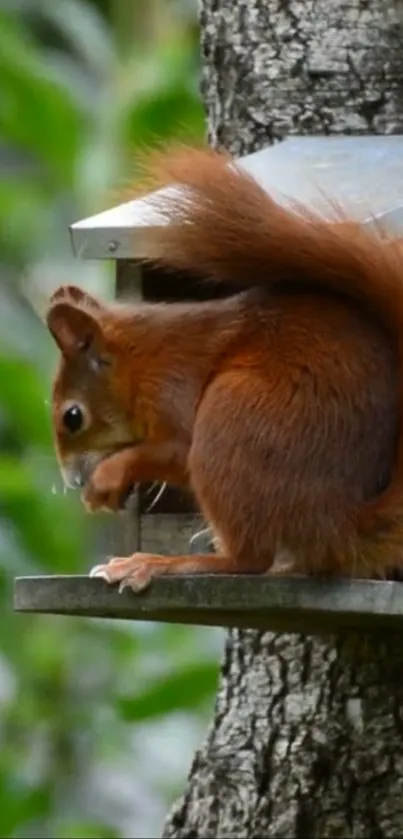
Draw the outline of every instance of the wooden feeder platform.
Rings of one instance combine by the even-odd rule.
[[[340,580],[330,582],[316,578],[237,575],[197,575],[158,578],[140,595],[127,590],[121,593],[101,579],[84,576],[54,576],[20,577],[15,580],[14,609],[18,612],[24,612],[143,621],[151,621],[217,627],[234,627],[306,634],[322,634],[352,632],[403,632],[403,582]]]

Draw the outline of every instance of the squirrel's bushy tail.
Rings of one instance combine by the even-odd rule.
[[[400,431],[395,473],[387,491],[367,508],[364,520],[370,528],[387,529],[388,511],[398,520],[403,538],[403,241],[388,237],[380,230],[365,228],[357,222],[349,220],[336,206],[331,220],[296,204],[289,207],[280,206],[241,168],[227,155],[207,149],[180,148],[151,157],[144,186],[149,190],[159,190],[148,199],[166,224],[153,230],[152,238],[153,264],[193,273],[209,281],[228,284],[244,289],[292,282],[293,286],[316,286],[344,293],[370,307],[384,323],[396,344],[400,367]]]
[[[369,230],[350,220],[329,200],[329,208],[333,210],[332,221],[300,205],[281,206],[270,197],[257,182],[226,154],[208,149],[181,148],[152,156],[145,166],[147,190],[159,190],[147,200],[166,224],[154,229],[152,235],[153,262],[169,268],[190,272],[211,282],[231,284],[243,289],[291,282],[295,285],[316,285],[352,296],[376,309],[380,317],[386,317],[390,328],[398,319],[399,331],[403,321],[403,249],[402,242],[389,240],[381,231]]]

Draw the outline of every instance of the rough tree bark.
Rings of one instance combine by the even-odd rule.
[[[222,837],[239,839],[257,837],[401,837],[403,821],[403,645],[401,639],[356,637],[323,639],[233,631],[228,635],[214,718],[205,742],[195,757],[185,793],[168,817],[163,837]],[[401,2],[392,0],[202,0],[201,22],[204,63],[202,89],[207,108],[210,141],[237,154],[246,154],[290,133],[403,133],[403,39]]]

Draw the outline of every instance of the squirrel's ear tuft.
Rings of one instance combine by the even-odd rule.
[[[86,356],[93,364],[98,366],[102,365],[102,357],[104,346],[103,333],[100,325],[92,313],[71,303],[72,302],[55,302],[49,307],[46,318],[48,328],[61,351],[68,358],[81,355]]]
[[[49,303],[51,307],[57,302],[65,302],[78,305],[85,308],[90,311],[98,310],[98,311],[102,309],[102,304],[95,298],[79,287],[72,285],[62,285],[55,290],[52,294]]]

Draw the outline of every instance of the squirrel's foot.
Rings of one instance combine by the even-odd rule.
[[[153,578],[164,572],[164,558],[142,553],[136,553],[129,557],[117,557],[110,560],[107,564],[97,565],[90,572],[90,577],[100,577],[110,584],[119,583],[119,592],[130,586],[136,593],[147,587]]]
[[[301,569],[296,557],[292,553],[285,550],[280,550],[275,554],[273,563],[267,571],[267,575],[274,576],[303,576]]]
[[[141,591],[147,587],[153,578],[169,574],[225,573],[233,571],[233,563],[226,557],[214,554],[202,555],[189,555],[172,557],[143,553],[136,553],[128,557],[118,557],[111,559],[108,563],[95,566],[90,572],[90,577],[100,577],[110,584],[119,583],[119,592],[128,587],[137,592]]]

